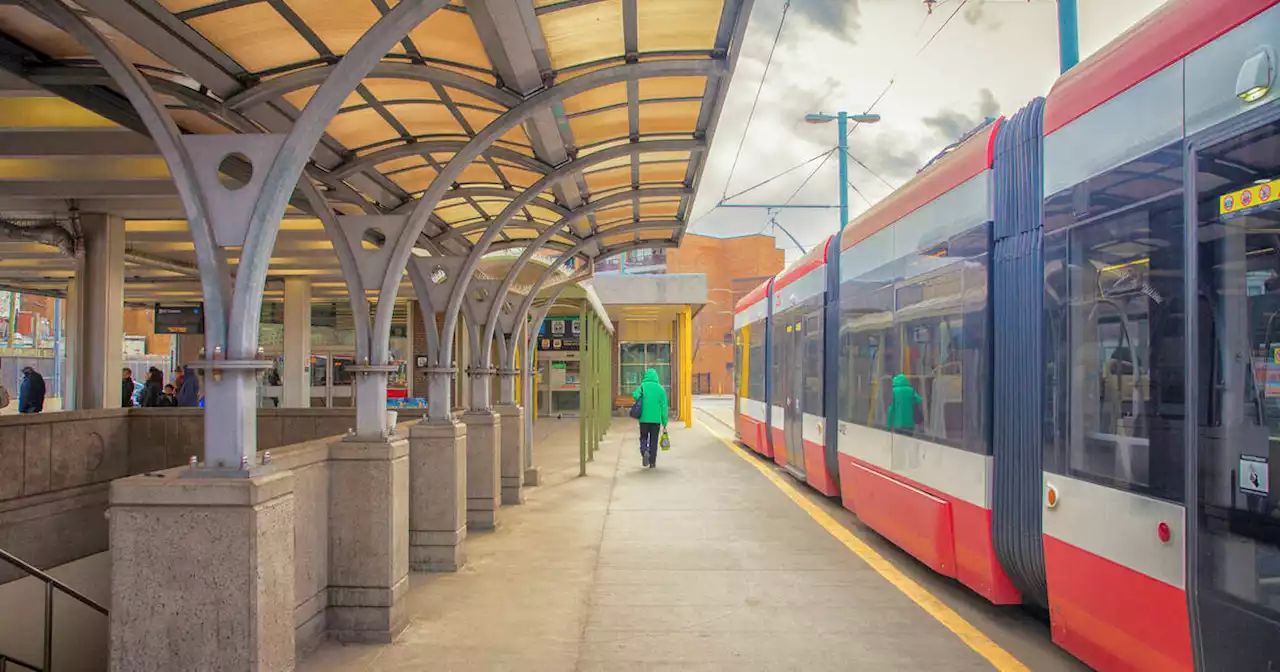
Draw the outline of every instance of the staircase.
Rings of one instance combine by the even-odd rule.
[[[55,595],[59,593],[81,603],[104,617],[109,613],[106,608],[47,573],[0,548],[0,562],[14,567],[43,584],[42,592],[43,598],[39,609],[31,609],[28,613],[28,618],[41,618],[43,622],[40,663],[0,650],[0,672],[30,671],[35,672],[62,672],[54,669],[55,631]],[[79,644],[75,640],[63,645],[74,647]],[[103,659],[101,667],[105,669],[106,665]]]

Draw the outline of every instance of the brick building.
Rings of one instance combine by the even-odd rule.
[[[686,234],[682,240],[680,247],[666,251],[666,271],[670,273],[703,273],[707,276],[708,302],[694,319],[694,393],[732,394],[734,381],[733,308],[739,299],[765,279],[779,273],[784,267],[784,252],[777,248],[774,237],[760,235],[720,238]]]

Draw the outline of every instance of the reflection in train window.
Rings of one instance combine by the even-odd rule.
[[[988,228],[985,224],[915,252],[842,285],[841,330],[841,417],[845,421],[885,430],[894,377],[902,375],[924,402],[916,415],[923,420],[895,431],[980,453],[988,452],[988,315],[986,309]]]
[[[746,328],[748,336],[747,360],[747,373],[748,377],[747,392],[747,398],[764,403],[768,401],[765,396],[765,382],[766,376],[765,337],[766,333],[765,322],[763,320],[749,324]]]
[[[1091,179],[1048,200],[1045,213],[1057,212],[1052,233],[1045,238],[1047,395],[1050,442],[1066,450],[1066,471],[1098,482],[1174,500],[1182,499],[1183,333],[1183,212],[1180,170],[1167,162],[1180,160],[1180,153],[1162,150]],[[1063,213],[1074,213],[1080,220],[1070,224]]]

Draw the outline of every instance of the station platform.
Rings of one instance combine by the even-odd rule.
[[[325,643],[299,661],[298,670],[329,672],[360,670],[787,670],[1026,669],[997,657],[994,663],[919,605],[820,524],[757,465],[725,443],[726,428],[705,415],[692,428],[671,425],[672,450],[660,453],[657,469],[640,468],[637,427],[630,419],[616,418],[585,478],[577,478],[577,421],[541,421],[536,428],[544,485],[529,490],[526,505],[504,510],[498,530],[468,536],[468,565],[455,574],[410,574],[409,624],[393,644],[383,645]]]

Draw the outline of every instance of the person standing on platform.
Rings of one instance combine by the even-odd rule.
[[[146,407],[157,407],[161,406],[164,395],[164,390],[163,375],[162,371],[155,367],[151,367],[148,373],[141,399],[141,406]]]
[[[200,398],[198,376],[188,367],[183,370],[181,387],[178,388],[177,405],[180,407],[198,407],[200,404]]]
[[[19,401],[19,414],[42,413],[46,392],[45,381],[41,375],[30,366],[22,368],[23,378],[20,388]]]
[[[121,396],[121,408],[131,408],[134,406],[133,397],[135,390],[135,383],[132,377],[132,370],[129,368],[123,368],[122,373]]]
[[[640,434],[640,445],[643,467],[655,468],[659,437],[667,424],[669,413],[668,399],[666,391],[659,381],[656,370],[651,368],[646,370],[641,385],[633,389],[633,399],[640,403],[641,409],[639,418]]]

